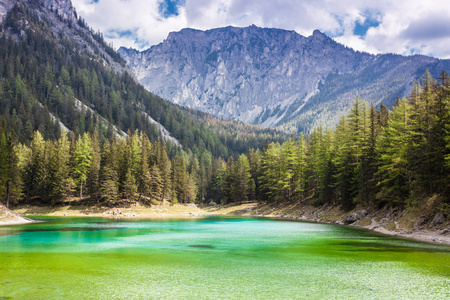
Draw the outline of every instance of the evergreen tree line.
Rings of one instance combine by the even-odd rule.
[[[113,137],[101,144],[97,131],[93,134],[85,133],[77,137],[73,134],[62,134],[58,141],[44,140],[39,131],[34,133],[30,146],[18,143],[11,133],[6,133],[4,123],[0,128],[0,198],[5,200],[6,205],[22,203],[30,203],[46,205],[54,205],[66,200],[81,199],[89,200],[91,204],[101,204],[114,205],[118,200],[125,199],[138,200],[149,205],[153,201],[169,200],[173,203],[180,202],[185,203],[195,201],[197,189],[194,173],[196,169],[190,166],[196,160],[191,160],[184,154],[170,160],[167,154],[165,143],[159,141],[152,143],[145,134],[137,131],[125,138],[117,139]]]
[[[251,149],[236,160],[231,156],[227,162],[221,161],[213,175],[212,186],[214,201],[225,203],[253,200],[275,203],[294,201],[308,201],[316,205],[329,204],[339,205],[348,210],[357,204],[370,205],[382,205],[418,207],[425,201],[432,198],[436,207],[450,211],[450,78],[444,70],[436,82],[427,71],[420,83],[415,83],[408,99],[397,99],[395,106],[391,112],[383,105],[376,109],[357,96],[353,102],[350,113],[341,119],[335,130],[318,127],[308,136],[302,136],[296,141],[292,138],[284,143],[267,143],[262,151]]]

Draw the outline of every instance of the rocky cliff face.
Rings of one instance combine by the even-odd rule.
[[[263,28],[251,26],[246,28],[229,27],[203,31],[188,29],[170,33],[166,40],[161,43],[141,52],[131,49],[122,48],[118,51],[129,64],[139,81],[149,90],[177,104],[201,110],[226,119],[231,119],[273,127],[279,126],[289,130],[298,130],[309,131],[313,127],[319,125],[333,126],[349,107],[357,93],[368,102],[392,104],[396,97],[407,95],[412,81],[422,75],[426,68],[435,69],[439,72],[437,65],[443,62],[436,59],[418,56],[414,57],[404,57],[396,55],[372,55],[355,51],[335,42],[317,30],[309,37],[302,36],[293,31]]]
[[[75,12],[72,4],[70,0],[42,0],[43,2],[43,6],[50,10],[50,11],[54,11],[58,13],[64,19],[69,19],[76,20]]]
[[[87,24],[79,20],[75,10],[70,0],[24,0],[20,1],[12,0],[0,0],[0,17],[2,22],[5,21],[6,13],[16,5],[30,9],[44,22],[48,25],[53,35],[54,41],[59,42],[62,35],[68,38],[75,42],[81,50],[90,54],[103,61],[104,66],[114,69],[117,72],[122,73],[130,70],[126,67],[126,63],[113,51],[107,52],[104,41],[88,28]],[[28,23],[24,19],[24,28],[28,28]],[[22,36],[16,37],[17,41],[24,37]],[[9,32],[14,37],[13,34]]]

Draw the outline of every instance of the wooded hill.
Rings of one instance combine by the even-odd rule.
[[[22,1],[15,4],[7,14],[1,27],[0,40],[0,116],[5,122],[6,129],[14,132],[19,142],[27,143],[31,140],[34,131],[38,130],[45,139],[59,139],[63,127],[72,132],[77,136],[87,132],[93,134],[96,129],[100,140],[104,142],[105,138],[113,135],[125,137],[127,131],[133,132],[137,129],[143,132],[154,142],[163,138],[167,139],[157,123],[161,124],[172,137],[168,153],[173,157],[177,152],[177,142],[186,151],[192,151],[198,158],[203,155],[218,157],[237,155],[247,150],[248,146],[262,148],[266,140],[283,141],[287,139],[288,135],[276,131],[235,122],[226,122],[201,113],[174,105],[148,92],[128,74],[124,61],[103,40],[102,34],[93,32],[82,18],[75,19],[65,18],[56,10],[49,10],[41,5],[40,1]]]

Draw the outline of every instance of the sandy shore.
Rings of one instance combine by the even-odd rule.
[[[348,212],[344,212],[336,207],[315,207],[303,204],[291,205],[280,207],[274,207],[253,203],[227,205],[207,206],[199,207],[193,204],[183,205],[172,205],[168,204],[149,206],[134,205],[123,208],[73,206],[51,207],[40,207],[32,206],[16,208],[14,212],[8,211],[3,206],[3,218],[0,214],[0,225],[26,223],[32,221],[20,216],[85,216],[115,218],[119,219],[124,218],[188,218],[210,216],[235,216],[254,217],[277,218],[291,220],[337,224],[343,225]],[[398,214],[383,210],[368,213],[364,218],[349,225],[370,230],[382,234],[437,244],[450,245],[450,220],[433,228],[425,225],[417,227],[413,216],[404,213]]]

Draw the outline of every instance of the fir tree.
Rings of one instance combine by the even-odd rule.
[[[87,176],[92,163],[92,154],[93,152],[91,139],[89,135],[85,133],[82,137],[80,136],[77,141],[74,153],[73,154],[74,162],[73,171],[75,182],[75,184],[79,186],[79,197],[82,198],[83,196],[83,188],[86,184]]]

